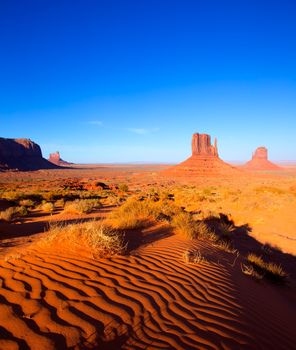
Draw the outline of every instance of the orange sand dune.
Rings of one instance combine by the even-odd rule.
[[[0,267],[0,330],[1,334],[0,349],[113,349],[278,349],[294,349],[296,344],[295,323],[295,302],[289,289],[254,281],[240,272],[239,261],[234,255],[219,251],[204,242],[189,242],[173,234],[135,250],[129,255],[96,260],[36,249],[27,251],[24,255],[11,255],[1,260]],[[207,260],[199,264],[186,264],[181,256],[187,248],[200,248]]]

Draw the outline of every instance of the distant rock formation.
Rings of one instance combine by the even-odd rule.
[[[192,137],[192,156],[197,156],[214,157],[218,157],[217,140],[215,137],[215,142],[213,147],[211,144],[211,139],[210,135],[205,134],[201,134],[195,133]]]
[[[243,168],[249,170],[280,170],[281,168],[268,160],[268,149],[265,147],[258,147],[255,151],[252,156],[252,160],[248,161],[244,166],[243,164]]]
[[[192,155],[188,159],[181,163],[177,165],[163,171],[164,174],[175,176],[212,176],[227,175],[236,174],[240,172],[235,168],[221,160],[218,155],[217,139],[216,138],[213,146],[211,143],[211,139],[210,135],[204,134],[195,133],[192,137]]]
[[[60,154],[59,151],[54,152],[56,153],[52,153],[49,155],[49,159],[48,159],[50,162],[59,166],[67,166],[73,164],[73,163],[68,162],[63,160],[63,159],[60,158]]]
[[[29,139],[21,138],[23,139],[18,139],[0,138],[0,170],[18,170],[25,171],[29,170],[48,169],[58,168],[57,166],[49,162],[42,157],[42,153],[39,145],[35,143]]]

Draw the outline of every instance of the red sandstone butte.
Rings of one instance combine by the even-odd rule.
[[[29,139],[22,138],[20,139],[0,138],[0,171],[11,170],[17,170],[24,171],[44,169],[49,169],[58,168],[57,166],[49,162],[43,158],[40,146],[34,142]]]
[[[211,139],[210,135],[204,134],[195,133],[192,137],[192,155],[188,159],[183,162],[164,171],[163,173],[168,175],[177,176],[209,176],[230,175],[237,174],[239,171],[235,168],[221,160],[218,155],[217,139],[216,138],[213,146],[211,143]]]
[[[60,158],[60,154],[58,150],[57,152],[53,153],[52,152],[49,156],[49,159],[48,159],[50,162],[59,166],[67,166],[73,164],[63,160],[63,159]]]
[[[268,151],[266,147],[258,147],[255,151],[252,156],[252,160],[248,161],[243,167],[244,169],[251,170],[278,170],[282,169],[280,167],[273,163],[268,160]]]

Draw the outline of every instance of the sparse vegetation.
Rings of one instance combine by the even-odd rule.
[[[123,229],[132,229],[136,228],[143,227],[148,220],[154,218],[155,214],[152,207],[150,203],[146,201],[145,202],[139,201],[133,198],[131,198],[121,206],[118,209],[114,210],[108,218],[108,220],[113,227]]]
[[[279,265],[273,262],[265,262],[262,257],[252,253],[251,253],[247,255],[247,260],[258,274],[263,276],[273,281],[278,282],[284,282],[287,277],[287,273],[283,270],[282,266]]]
[[[28,213],[28,211],[26,207],[22,206],[18,207],[10,207],[5,210],[0,212],[0,220],[7,222],[11,222],[12,221],[18,217],[22,217],[27,215]]]
[[[41,210],[47,213],[52,213],[54,211],[54,207],[55,208],[53,203],[49,202],[45,202],[41,205],[40,209],[41,207]]]
[[[187,249],[183,254],[183,259],[185,262],[186,263],[198,264],[204,262],[205,260],[205,258],[204,258],[199,250],[195,250]]]
[[[128,185],[123,183],[124,184],[119,184],[119,186],[118,187],[120,191],[124,192],[128,192],[129,188],[128,189]]]
[[[92,212],[94,209],[98,209],[102,207],[102,205],[100,201],[96,199],[84,199],[80,200],[76,199],[76,200],[68,202],[65,203],[64,208],[64,213],[79,214],[84,214]]]
[[[196,228],[196,224],[193,220],[191,215],[189,213],[185,212],[181,212],[174,216],[172,223],[173,227],[176,229],[176,232],[187,238],[192,239],[196,239],[198,236],[198,232]]]
[[[50,226],[50,228],[46,235],[39,243],[42,247],[56,246],[58,243],[65,247],[71,251],[75,251],[78,249],[85,249],[91,251],[94,256],[102,256],[118,254],[123,254],[126,249],[126,244],[123,235],[111,228],[106,223],[97,221],[96,220],[85,223],[81,223],[66,225],[55,224]]]

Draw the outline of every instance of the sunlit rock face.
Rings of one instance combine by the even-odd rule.
[[[203,176],[236,175],[239,171],[219,158],[218,154],[217,139],[215,139],[213,146],[211,143],[211,136],[207,134],[194,133],[192,136],[191,148],[192,150],[192,155],[187,159],[183,162],[164,171],[163,174],[167,175],[176,176],[197,176],[195,177]]]

